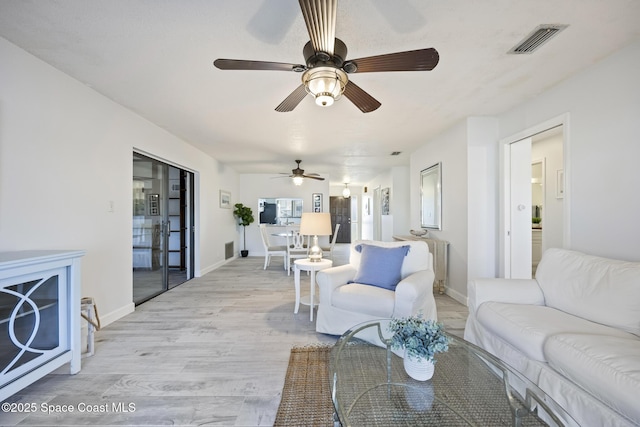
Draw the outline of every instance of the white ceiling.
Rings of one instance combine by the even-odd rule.
[[[300,84],[300,73],[272,71],[221,71],[212,65],[213,59],[222,58],[304,63],[302,48],[309,38],[296,0],[0,0],[0,35],[43,60],[236,169],[239,173],[277,173],[292,170],[298,157],[306,171],[324,174],[333,183],[341,183],[347,175],[353,184],[362,184],[391,166],[408,165],[408,154],[442,131],[469,115],[495,115],[519,104],[640,38],[640,1],[634,0],[401,0],[341,0],[338,5],[336,36],[349,46],[348,59],[435,46],[441,61],[433,71],[352,74],[351,79],[383,104],[378,110],[364,115],[345,97],[329,108],[319,108],[308,97],[291,113],[278,113],[273,109]],[[568,28],[532,55],[509,55],[505,53],[540,24],[569,24]],[[401,156],[390,157],[391,151],[402,151]]]

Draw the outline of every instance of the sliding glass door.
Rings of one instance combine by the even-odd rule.
[[[139,304],[193,277],[193,174],[189,172],[137,153],[133,154],[133,221],[132,236],[133,246],[132,250],[133,268],[133,299],[135,304]]]
[[[168,275],[167,280],[168,288],[172,288],[193,277],[193,258],[192,254],[193,230],[193,173],[168,165],[169,187],[167,199],[168,203],[167,213],[168,211],[167,226],[168,230],[167,257]]]

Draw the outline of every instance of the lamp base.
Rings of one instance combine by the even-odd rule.
[[[313,235],[313,243],[309,251],[309,260],[312,262],[319,262],[322,260],[322,256],[323,250],[319,247],[318,243],[318,239],[317,235]]]

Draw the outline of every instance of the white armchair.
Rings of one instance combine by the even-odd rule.
[[[316,331],[327,334],[340,335],[361,322],[383,318],[412,316],[422,312],[425,318],[437,320],[437,313],[433,291],[434,275],[433,266],[433,257],[425,242],[415,241],[391,242],[369,241],[356,241],[351,244],[349,264],[330,268],[318,272],[316,278],[319,289],[319,304],[316,323]],[[357,277],[363,255],[355,248],[361,244],[370,245],[385,248],[398,248],[409,245],[409,250],[402,262],[399,281],[395,290],[358,283],[349,283]]]

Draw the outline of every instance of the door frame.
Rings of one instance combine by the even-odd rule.
[[[168,167],[173,167],[185,171],[189,173],[186,185],[188,190],[188,195],[189,199],[187,203],[189,207],[187,214],[188,220],[187,240],[188,242],[187,280],[191,280],[192,278],[199,277],[197,273],[199,266],[199,235],[195,232],[199,219],[199,196],[199,175],[197,171],[133,146],[132,151],[132,155],[138,154],[149,158],[155,161],[162,163],[166,166],[167,179],[165,183],[165,205],[162,209],[163,212],[168,213],[168,197],[169,191]],[[168,236],[164,237],[166,246],[163,263],[163,290],[157,294],[135,304],[137,305],[145,301],[169,290],[167,274],[168,266]],[[165,225],[163,219],[163,236]],[[132,282],[132,293],[133,291],[133,280]],[[168,223],[167,226],[166,232],[168,232]],[[132,223],[129,228],[132,229]]]
[[[570,221],[571,215],[571,174],[570,149],[570,113],[564,113],[499,140],[499,160],[500,164],[499,189],[499,230],[500,234],[499,243],[499,263],[498,268],[499,276],[509,278],[511,274],[510,269],[511,260],[510,245],[510,207],[511,203],[510,196],[511,181],[510,176],[510,148],[511,144],[523,139],[533,136],[545,131],[559,126],[563,126],[563,164],[565,185],[563,219],[563,248],[571,248],[571,225]]]

